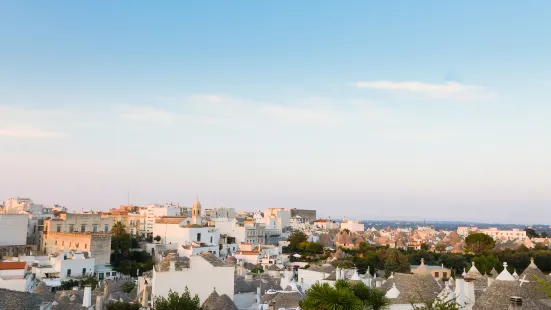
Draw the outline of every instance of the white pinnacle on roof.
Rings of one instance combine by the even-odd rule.
[[[391,289],[386,292],[385,297],[393,299],[393,298],[397,298],[399,296],[400,292],[397,288],[395,283],[393,283],[393,285]]]
[[[512,275],[515,279],[519,279],[519,276],[517,272],[516,273],[516,269],[515,267],[514,272]]]
[[[350,279],[350,280],[361,281],[361,279],[357,271],[357,268],[356,270],[355,268],[354,273]]]
[[[530,260],[531,262],[528,267],[529,268],[539,268],[535,265],[534,260],[534,259],[533,256]]]
[[[467,276],[479,276],[481,275],[480,271],[476,268],[475,263],[473,260],[472,265],[472,266],[468,272],[467,271]]]
[[[507,269],[507,263],[505,262],[503,263],[504,269],[496,278],[496,280],[507,281],[516,281],[516,279],[511,275]]]

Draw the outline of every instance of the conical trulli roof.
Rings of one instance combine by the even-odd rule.
[[[215,306],[218,301],[218,300],[220,297],[216,290],[213,290],[213,291],[209,296],[204,302],[202,305],[202,309],[207,310],[216,310]]]
[[[214,309],[219,310],[239,310],[235,304],[228,295],[224,294],[218,298],[218,299]]]
[[[54,300],[54,296],[44,282],[40,282],[37,287],[32,292],[38,295],[42,298],[44,302],[50,302]]]

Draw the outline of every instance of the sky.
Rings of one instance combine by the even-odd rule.
[[[174,202],[190,206],[198,196],[204,207],[231,207],[242,210],[263,210],[269,207],[316,208],[319,215],[357,219],[464,220],[513,223],[551,223],[551,22],[549,1],[340,1],[175,1],[149,2],[99,1],[2,1],[0,5],[0,200],[18,196],[31,197],[38,203],[63,205],[74,210],[115,208],[129,201],[133,204]]]

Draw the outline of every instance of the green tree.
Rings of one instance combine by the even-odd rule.
[[[124,301],[119,301],[121,300],[117,301],[109,301],[106,305],[106,310],[138,310],[140,309],[140,305],[136,303],[131,303]]]
[[[417,305],[411,304],[414,310],[460,310],[459,304],[453,299],[446,301],[438,297],[433,300],[424,302],[422,305]]]
[[[385,293],[381,291],[367,287],[364,283],[360,282],[355,284],[344,280],[336,280],[334,287],[326,283],[320,284],[314,284],[310,289],[306,291],[306,298],[300,304],[301,308],[305,310],[316,310],[329,309],[340,310],[357,309],[381,310],[387,308],[390,304],[390,300],[385,297]]]
[[[298,230],[294,230],[289,237],[288,240],[290,244],[289,245],[291,248],[296,250],[301,242],[305,242],[307,241],[307,237],[303,232]]]
[[[547,232],[545,231],[544,231],[540,233],[540,237],[543,238],[548,238],[549,236]]]
[[[133,282],[126,282],[122,284],[122,289],[125,293],[129,294],[135,287],[135,283]]]
[[[158,242],[160,242],[161,238],[161,237],[162,236],[158,235],[153,238],[153,239]]]
[[[364,308],[363,304],[350,288],[338,288],[330,286],[328,283],[316,283],[309,288],[306,292],[306,297],[299,303],[302,310],[320,310],[324,309],[339,310],[363,310]]]
[[[396,249],[388,249],[387,252],[384,265],[385,272],[387,277],[393,272],[404,273],[410,273],[410,264],[407,257],[398,250]]]
[[[384,292],[379,290],[368,287],[363,282],[359,282],[354,285],[352,289],[357,298],[363,303],[365,309],[374,310],[379,310],[386,309],[390,304],[390,300],[386,297]]]
[[[440,243],[435,246],[435,250],[440,253],[445,252],[446,250],[446,245],[442,243]]]
[[[465,242],[465,250],[476,255],[487,253],[494,249],[495,245],[495,240],[491,237],[483,233],[471,233],[466,237]]]
[[[316,254],[322,253],[323,251],[323,245],[319,243],[311,242],[310,242],[307,247],[306,250],[311,253]]]
[[[539,236],[535,230],[531,228],[527,228],[523,230],[526,232],[527,237],[532,238],[538,238]]]
[[[154,299],[155,310],[200,310],[200,300],[198,296],[191,297],[191,295],[187,287],[186,287],[184,292],[180,296],[177,292],[169,291],[168,298],[160,296],[155,296]]]
[[[118,221],[113,225],[111,231],[113,235],[114,236],[119,237],[124,235],[127,234],[125,229],[125,225],[122,222]]]

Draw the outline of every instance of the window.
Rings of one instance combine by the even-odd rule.
[[[78,249],[79,247],[79,243],[77,241],[76,246]]]
[[[211,235],[210,240],[211,245],[213,242],[213,238]]]
[[[439,272],[435,272],[435,278],[438,278],[439,276]]]
[[[109,232],[109,226],[107,223],[104,228],[104,232],[107,233]]]
[[[115,276],[118,274],[116,272],[111,272],[113,273],[110,275]]]
[[[67,277],[70,277],[71,275],[71,269],[67,269]]]
[[[69,232],[74,232],[74,224],[70,224],[69,227]]]
[[[86,268],[82,268],[82,274],[83,276],[86,275]]]
[[[61,232],[61,225],[57,225],[56,230],[57,232]]]
[[[86,226],[85,225],[81,225],[81,232],[85,232],[86,230]]]
[[[443,272],[443,278],[447,278],[447,272]]]
[[[97,232],[97,225],[93,225],[93,229],[92,230],[93,232]]]
[[[87,244],[84,244],[84,249],[87,249]]]
[[[201,240],[201,233],[197,233],[197,241],[200,242]]]
[[[62,241],[62,246],[64,246],[64,241]]]
[[[106,275],[108,278],[110,276],[110,272],[107,272]]]
[[[55,245],[59,244],[58,243],[57,239],[55,242]]]

